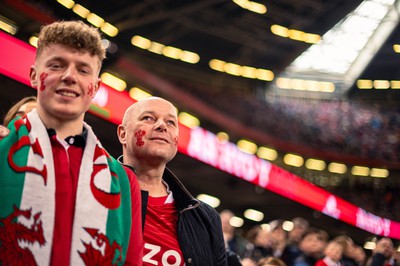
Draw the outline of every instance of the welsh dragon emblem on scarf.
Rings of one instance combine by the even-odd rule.
[[[16,119],[9,125],[10,133],[7,137],[0,141],[0,265],[49,265],[53,239],[55,208],[55,186],[56,178],[54,170],[52,149],[47,132],[37,113],[35,109],[25,117]],[[122,166],[104,150],[89,126],[84,124],[88,132],[88,136],[82,159],[79,175],[72,235],[70,265],[121,265],[125,260],[126,252],[129,241],[131,222],[131,205],[129,180]]]

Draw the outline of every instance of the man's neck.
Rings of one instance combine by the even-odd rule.
[[[159,197],[168,195],[166,186],[165,185],[162,178],[165,168],[166,167],[153,168],[155,167],[144,167],[140,165],[136,167],[135,168],[135,172],[138,179],[141,190],[143,190],[148,191],[150,196],[155,197]]]
[[[51,128],[55,130],[57,134],[57,135],[60,139],[64,139],[70,136],[78,135],[82,133],[83,125],[83,116],[82,119],[66,120],[61,120],[54,117],[50,117],[43,115],[42,115],[38,111],[39,116],[43,122],[46,127],[47,128]]]

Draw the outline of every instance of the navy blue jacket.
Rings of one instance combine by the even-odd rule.
[[[175,175],[166,167],[163,175],[163,179],[168,185],[173,194],[178,213],[177,232],[180,245],[187,266],[191,265],[196,266],[224,266],[228,265],[227,260],[227,256],[222,231],[220,216],[212,207],[194,198]],[[148,192],[142,190],[142,203],[143,225],[145,220],[148,198]],[[121,157],[117,160],[121,161]],[[131,168],[131,166],[125,165]]]

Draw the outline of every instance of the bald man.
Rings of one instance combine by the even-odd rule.
[[[200,266],[227,265],[227,259],[219,214],[212,208],[193,197],[178,179],[166,166],[175,156],[177,151],[179,131],[177,113],[177,109],[169,102],[159,97],[152,97],[139,101],[128,108],[125,113],[122,124],[117,128],[119,140],[122,145],[123,155],[118,159],[121,163],[132,168],[136,173],[142,192],[142,196],[144,227],[144,250],[143,265],[196,265]]]

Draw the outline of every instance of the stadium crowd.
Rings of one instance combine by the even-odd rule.
[[[275,220],[270,222],[267,226],[257,225],[253,227],[244,235],[238,232],[229,222],[234,214],[229,210],[224,210],[220,212],[225,243],[227,249],[237,253],[240,257],[242,265],[247,266],[263,266],[267,265],[282,266],[375,266],[400,265],[400,252],[395,245],[394,241],[388,238],[374,239],[372,250],[367,250],[362,246],[354,242],[351,236],[347,235],[340,235],[332,238],[326,231],[310,226],[309,222],[301,217],[297,217],[292,220],[292,230],[286,231],[283,220]]]
[[[376,160],[385,162],[400,163],[400,106],[376,102],[372,104],[350,100],[320,100],[272,96],[266,97],[233,90],[229,92],[229,98],[224,92],[216,90],[208,90],[194,86],[184,85],[192,95],[211,105],[219,111],[237,119],[247,126],[255,128],[277,139],[340,155],[348,155],[372,161]],[[348,179],[339,186],[324,187],[324,188],[358,206],[377,215],[394,220],[400,220],[400,183],[395,179],[386,180],[369,178],[368,180],[362,180]],[[312,179],[316,177],[314,173],[304,173],[304,178],[312,182],[306,175],[314,175]]]
[[[244,94],[238,91],[229,91],[229,97],[224,93],[213,90],[207,90],[185,85],[188,90],[199,98],[215,107],[220,111],[234,117],[246,125],[262,131],[269,135],[291,143],[301,144],[319,150],[322,146],[324,150],[340,154],[348,154],[362,158],[392,162],[398,162],[400,158],[400,106],[374,103],[370,104],[347,100],[321,100],[281,97],[261,97],[248,93]]]

